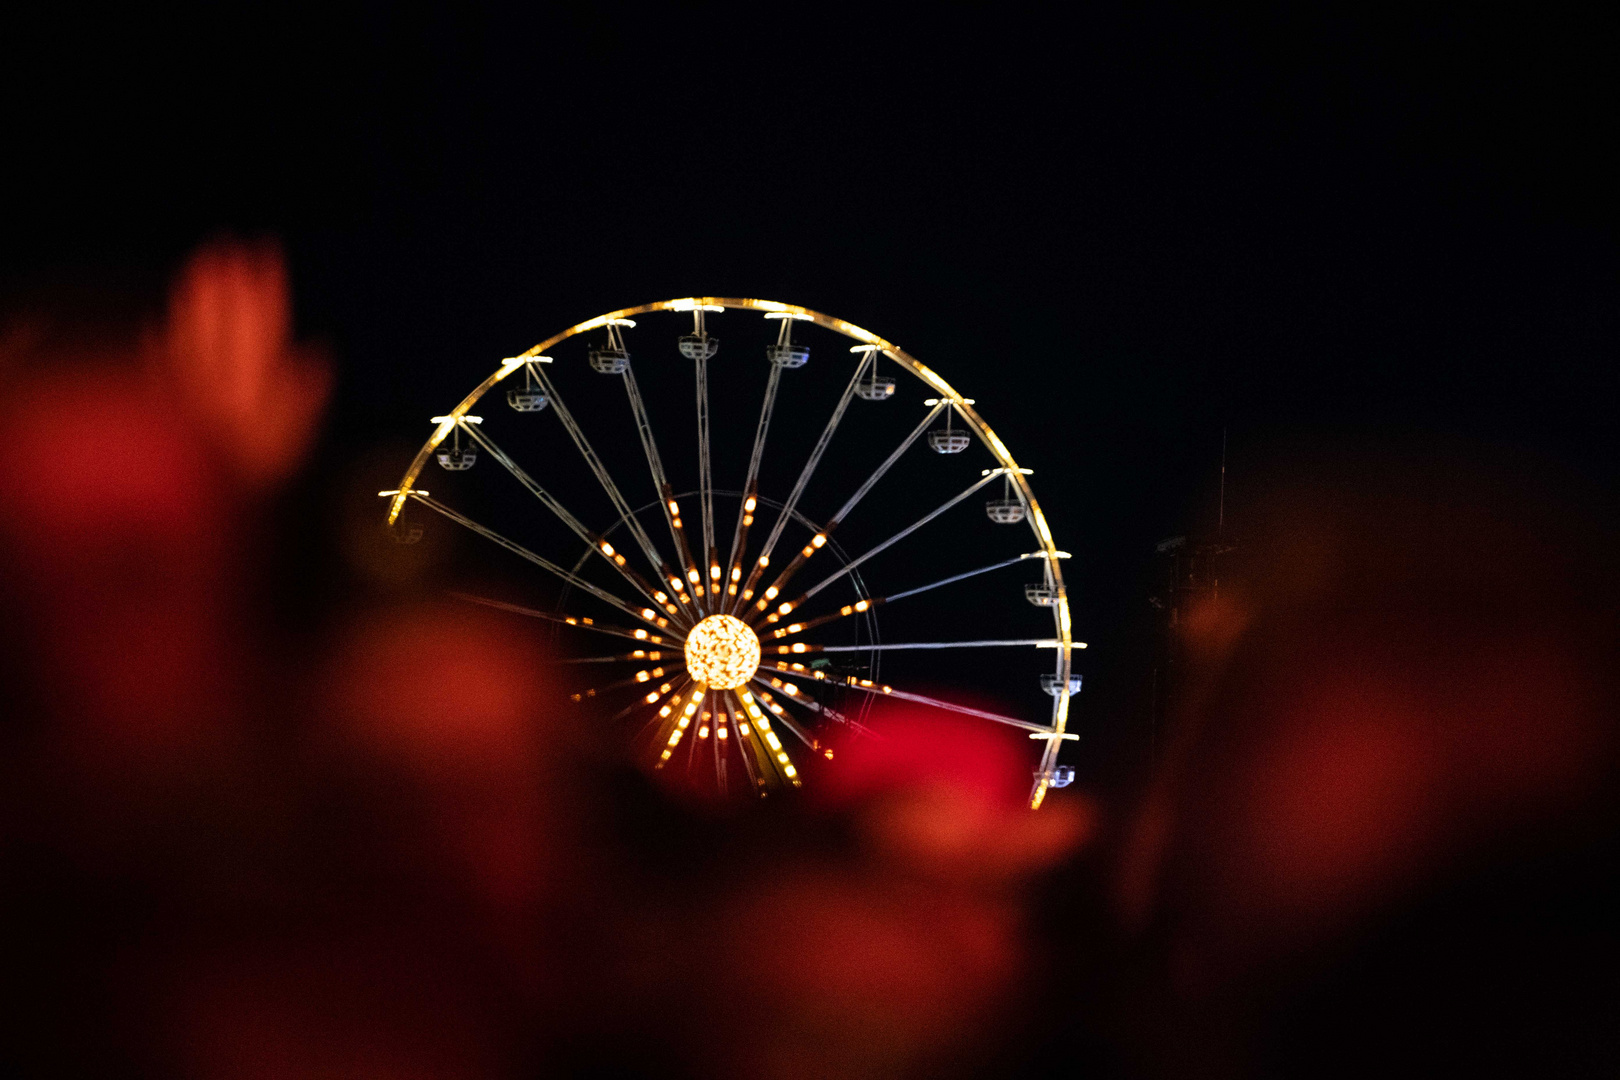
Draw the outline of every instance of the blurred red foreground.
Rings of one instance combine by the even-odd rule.
[[[1435,926],[1477,915],[1493,866],[1535,865],[1544,854],[1612,836],[1615,751],[1613,556],[1557,497],[1477,463],[1418,464],[1398,454],[1337,474],[1332,456],[1272,481],[1240,581],[1194,613],[1177,645],[1185,670],[1170,753],[1142,792],[1105,817],[1071,790],[1034,815],[1022,808],[1030,779],[1027,744],[931,713],[892,711],[874,721],[880,737],[843,743],[804,798],[739,810],[695,803],[624,766],[609,742],[564,709],[534,641],[498,615],[398,592],[341,607],[303,639],[276,628],[260,609],[271,502],[311,448],[332,380],[331,363],[294,338],[283,262],[274,248],[221,243],[199,251],[177,277],[165,317],[115,338],[86,338],[26,316],[5,332],[0,393],[12,432],[0,448],[7,497],[0,501],[8,657],[5,690],[5,889],[16,1075],[240,1077],[642,1075],[809,1078],[998,1074],[1007,1060],[1035,1071],[1204,1076],[1424,1071],[1430,1057],[1402,1057],[1396,1008],[1333,981],[1354,968],[1346,956],[1384,963],[1377,933],[1403,955],[1380,990],[1420,1003],[1455,995],[1478,950],[1519,948],[1528,955],[1542,938],[1480,940],[1434,964],[1412,960],[1410,942],[1435,940]],[[1430,1014],[1456,1060],[1535,1062],[1539,1039],[1578,1048],[1574,1066],[1605,1068],[1603,1039],[1580,1011],[1481,1025],[1443,1010]],[[1353,1037],[1324,1018],[1335,1001],[1365,1026]],[[1501,1056],[1503,1030],[1522,1032],[1529,1057]],[[1034,948],[1086,958],[1056,972]],[[1056,866],[1069,883],[1058,891],[1033,889]]]

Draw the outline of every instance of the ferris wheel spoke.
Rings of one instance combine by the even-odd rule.
[[[727,705],[726,729],[729,733],[729,737],[726,741],[734,743],[738,754],[742,761],[751,791],[758,791],[764,784],[756,765],[755,756],[756,752],[749,737],[742,733],[747,730],[744,719],[745,714],[740,701],[733,691],[726,691],[723,698]]]
[[[768,377],[743,490],[743,500],[739,510],[724,581],[728,597],[737,595],[741,559],[745,557],[748,528],[752,525],[757,504],[757,483],[765,445],[779,387],[783,366],[773,363]]]
[[[829,678],[814,681],[879,696],[914,702],[943,710],[990,720],[1030,732],[1049,733],[1051,728],[1012,717],[894,688],[893,686],[851,676],[841,679]],[[808,673],[779,666],[761,664],[761,670],[768,670],[794,678],[812,679]]]
[[[764,612],[786,584],[825,542],[830,534],[925,431],[940,411],[946,407],[945,401],[934,405],[921,422],[874,471],[816,535],[795,557],[766,590],[756,603],[757,611]]]
[[[1059,639],[994,639],[942,642],[877,643],[849,645],[826,645],[804,642],[776,645],[762,645],[762,654],[781,656],[829,653],[907,650],[939,650],[973,648],[1012,647],[1061,648],[1064,643]],[[1085,649],[1086,643],[1073,641],[1072,648]]]
[[[708,723],[710,730],[707,737],[713,744],[712,751],[717,782],[723,794],[726,789],[730,767],[731,746],[736,735],[730,724],[732,708],[729,690],[715,690],[711,696],[710,705],[713,714]]]
[[[778,627],[770,631],[771,638],[777,640],[814,629],[834,621],[950,584],[971,578],[1034,558],[1045,558],[1044,552],[1018,556],[944,578],[918,587],[882,597],[869,598],[845,605],[833,613],[806,620],[795,621],[785,626]],[[796,607],[802,605],[807,597],[802,597],[794,603]]]
[[[738,687],[737,693],[743,704],[751,729],[750,735],[758,752],[771,775],[796,787],[801,785],[796,766],[792,762],[760,704],[746,688]]]
[[[668,683],[659,687],[656,696],[650,693],[643,698],[630,704],[612,717],[610,722],[615,722],[642,708],[657,704],[660,699],[666,703],[656,711],[643,726],[640,735],[658,724],[672,713],[676,707],[675,703],[684,696],[686,690],[691,684],[691,679],[684,676],[677,676]]]
[[[720,573],[714,539],[714,521],[708,383],[708,362],[716,353],[719,342],[708,334],[705,328],[705,313],[724,311],[724,306],[701,303],[694,300],[679,310],[690,310],[693,317],[693,332],[678,339],[681,354],[694,362],[698,436],[699,514],[700,549],[694,557],[688,553],[687,576],[696,602],[697,618],[718,610]]]
[[[470,602],[515,614],[629,639],[656,646],[664,646],[666,652],[670,643],[679,646],[681,638],[678,633],[667,637],[662,634],[656,634],[640,628],[631,629],[602,623],[590,618],[536,610],[507,602],[458,592],[450,592],[451,596]],[[646,658],[655,660],[660,658],[655,651],[647,654]],[[630,657],[639,659],[633,652]]]
[[[812,619],[794,622],[770,631],[771,638],[777,640],[814,629],[831,622],[881,606],[888,601],[884,598],[870,598],[842,606],[838,611]]]
[[[678,505],[675,501],[656,443],[647,411],[633,369],[627,367],[622,376],[659,502],[682,568],[690,578],[695,569],[680,517]],[[694,609],[682,590],[676,591],[684,606],[689,607],[688,616],[692,617]],[[660,573],[666,580],[670,575],[660,567]]]
[[[859,652],[893,650],[933,650],[971,648],[1014,647],[1058,648],[1062,643],[1057,639],[995,639],[941,642],[886,643],[854,645],[809,646],[810,650],[822,652]],[[1085,648],[1084,643],[1075,642],[1074,648]],[[798,644],[791,647],[797,652]]]
[[[942,401],[933,406],[918,425],[874,471],[833,516],[828,525],[829,529],[842,522],[855,507],[864,498],[906,451],[919,439],[939,413],[948,405]]]
[[[699,354],[695,362],[696,404],[698,428],[700,516],[704,570],[707,580],[699,583],[695,589],[707,588],[716,595],[712,598],[718,601],[719,577],[720,573],[715,541],[712,471],[710,448],[710,416],[708,386],[708,364],[706,355]],[[711,611],[716,607],[712,602],[704,606]]]
[[[671,580],[671,587],[676,589],[691,621],[695,622],[704,616],[694,596],[701,595],[702,579],[685,533],[679,505],[670,486],[666,483],[662,490],[662,503],[665,515],[674,538],[686,582]],[[687,593],[688,583],[692,589],[692,593]]]
[[[964,715],[973,716],[1031,732],[1045,732],[1047,728],[1024,720],[966,706],[923,695],[891,688],[888,696]]]
[[[642,670],[627,678],[616,681],[572,695],[572,700],[578,701],[585,697],[597,697],[622,689],[639,686],[665,679],[668,674],[683,668],[683,664],[678,663],[667,666],[659,666]],[[662,687],[645,694],[643,703],[654,704],[661,695],[668,692],[667,687]]]
[[[819,752],[822,748],[820,742],[801,727],[771,693],[769,687],[775,685],[784,690],[784,698],[813,712],[821,713],[820,704],[795,696],[798,692],[796,686],[791,692],[785,689],[793,684],[781,683],[780,679],[769,682],[756,677],[753,681],[757,688],[757,692],[777,721],[799,740],[808,749]]]
[[[637,650],[632,652],[593,657],[578,657],[557,659],[541,662],[545,664],[564,665],[625,663],[632,662],[645,663],[662,659],[661,651]]]
[[[626,525],[652,568],[662,576],[667,563],[651,541],[579,425],[561,399],[544,368],[535,367],[535,376],[541,383],[551,401],[553,410],[612,503],[622,516]]]
[[[679,609],[668,603],[668,596],[648,582],[602,537],[591,532],[570,512],[476,426],[465,426],[466,433],[495,459],[527,490],[532,494],[581,539],[589,545],[592,552],[600,556],[646,598],[673,615],[678,614]],[[572,571],[577,573],[579,565]]]
[[[762,663],[759,670],[805,680],[809,685],[828,684],[842,687],[847,685],[870,690],[882,692],[884,685],[867,680],[856,679],[852,684],[847,679],[829,678],[824,670],[807,668],[802,664],[794,662],[783,662],[776,664]],[[787,697],[804,707],[866,736],[881,738],[881,734],[831,706],[815,700],[807,694],[794,694]],[[893,687],[888,687],[888,692],[893,693]]]
[[[737,603],[737,608],[752,599],[754,588],[769,563],[769,558],[793,514],[798,502],[821,460],[855,393],[861,377],[868,365],[874,362],[872,352],[863,352],[857,367],[785,502],[762,548],[760,557],[756,560]],[[824,534],[818,533],[824,542]]]
[[[767,622],[776,622],[830,585],[859,568],[862,564],[910,535],[977,492],[1003,472],[999,469],[993,469],[963,491],[858,557],[846,563],[837,571],[812,587],[795,600],[783,603],[766,617]],[[763,610],[774,597],[768,590],[755,610]]]
[[[921,586],[889,595],[882,602],[889,603],[974,577],[1034,558],[1045,558],[1045,551],[1032,554],[1024,554],[961,573],[949,576]]]
[[[668,627],[669,621],[650,609],[634,607],[620,598],[492,530],[478,523],[419,491],[412,491],[410,497],[446,517],[549,572],[571,586],[585,591],[634,618],[660,629]]]
[[[678,710],[674,707],[674,698],[670,703],[670,709],[667,715],[662,708],[659,713],[660,717],[668,716],[672,722],[666,725],[669,731],[654,768],[662,768],[676,750],[705,698],[708,688],[706,684],[699,682],[693,682],[691,692],[683,695],[685,702]]]

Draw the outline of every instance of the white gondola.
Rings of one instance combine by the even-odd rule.
[[[481,423],[481,417],[464,417],[457,419],[450,416],[433,417],[433,423],[450,423],[451,445],[447,447],[441,443],[437,451],[436,458],[441,468],[450,471],[464,471],[471,468],[477,462],[477,446],[463,446],[460,442],[461,423]]]
[[[549,399],[543,387],[535,382],[532,368],[525,363],[524,368],[524,386],[509,388],[506,394],[507,405],[517,412],[530,413],[542,411],[549,405]]]
[[[1047,777],[1050,788],[1064,788],[1072,784],[1075,778],[1075,770],[1072,765],[1056,766]]]
[[[876,362],[881,349],[876,345],[860,345],[852,348],[850,352],[867,354],[868,358],[864,376],[860,378],[855,387],[855,393],[864,400],[873,401],[885,400],[895,395],[896,381],[892,378],[878,376]]]
[[[943,428],[933,430],[928,433],[928,445],[938,454],[957,454],[966,449],[971,442],[969,432],[956,430],[953,423],[956,408],[966,404],[972,404],[974,400],[969,398],[953,399],[929,398],[923,404],[932,407],[937,406],[945,410],[946,422]]]
[[[508,405],[517,412],[538,412],[544,410],[549,404],[549,399],[543,390],[538,387],[510,388],[506,395]]]
[[[1016,524],[1022,522],[1026,515],[1025,507],[1021,501],[1015,498],[990,499],[985,505],[987,515],[992,522],[999,524]]]
[[[1056,606],[1059,601],[1055,590],[1044,583],[1026,585],[1024,591],[1026,600],[1033,605],[1043,607],[1049,607]]]
[[[600,373],[608,375],[623,375],[629,368],[630,355],[624,344],[621,327],[635,327],[633,320],[623,319],[611,319],[605,325],[607,340],[604,346],[588,351],[588,359],[593,369]]]
[[[801,368],[808,360],[810,353],[809,346],[789,343],[779,343],[766,346],[767,359],[773,364],[782,368]]]
[[[1049,695],[1055,697],[1059,695],[1061,683],[1057,675],[1053,674],[1042,674],[1040,678],[1041,688]],[[1071,674],[1068,681],[1070,695],[1079,694],[1082,688],[1082,675]]]
[[[621,375],[629,368],[630,356],[627,349],[609,346],[589,351],[589,362],[595,371],[608,375]]]
[[[857,383],[856,392],[862,399],[870,401],[878,401],[885,400],[893,396],[897,384],[893,378],[879,377],[874,375]]]
[[[707,360],[716,355],[719,345],[719,339],[704,333],[682,335],[678,340],[678,347],[683,356],[692,360]]]
[[[719,347],[719,339],[708,334],[705,327],[705,313],[723,311],[719,305],[698,305],[691,306],[694,319],[693,333],[681,336],[678,340],[678,348],[682,355],[692,361],[707,361],[715,356]]]
[[[809,346],[793,343],[791,339],[792,324],[796,321],[809,321],[809,316],[788,312],[770,312],[764,317],[768,320],[779,320],[781,324],[777,341],[766,348],[766,355],[770,363],[780,368],[800,368],[807,362],[810,354]]]
[[[1024,503],[1013,491],[1010,474],[1004,474],[1003,492],[1001,498],[986,501],[986,513],[991,521],[998,524],[1017,524],[1024,520],[1027,512]]]

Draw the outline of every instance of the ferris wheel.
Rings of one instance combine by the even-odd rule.
[[[464,599],[545,621],[578,638],[569,649],[616,638],[622,651],[564,661],[613,674],[572,696],[614,705],[652,767],[700,768],[720,792],[800,785],[808,768],[832,767],[831,732],[861,736],[872,703],[891,698],[1028,732],[1034,764],[1030,806],[1073,780],[1074,768],[1057,763],[1081,677],[1073,673],[1071,620],[1058,549],[1024,470],[966,397],[895,344],[850,323],[800,307],[763,300],[701,297],[628,307],[578,324],[501,363],[435,425],[389,498],[387,523],[397,541],[413,542],[423,535],[412,504],[432,511],[545,573],[545,604],[466,594]],[[984,708],[972,684],[988,670],[1032,691],[1035,704],[1016,712]],[[685,473],[667,470],[658,435],[678,426],[695,429],[696,461]],[[878,618],[908,611],[909,635],[938,640],[885,640]],[[728,312],[727,335],[753,332],[765,348],[721,348],[714,328]],[[801,436],[809,452],[782,453],[771,440],[772,431]],[[918,686],[884,670],[917,659]],[[715,420],[712,409],[731,405],[740,417]],[[424,473],[434,463],[447,475],[428,486]],[[984,636],[991,623],[1012,628],[1007,637]],[[1020,565],[1030,571],[1020,583],[1005,580]],[[987,463],[967,453],[976,441],[988,455]],[[950,599],[972,587],[972,602]]]

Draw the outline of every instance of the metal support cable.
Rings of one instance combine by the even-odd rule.
[[[633,369],[627,368],[622,376],[643,449],[648,462],[655,493],[662,493],[669,485],[642,396]]]
[[[782,366],[773,364],[768,379],[743,490],[749,491],[757,481],[762,462],[764,449],[773,413],[782,371]]]
[[[825,526],[818,537],[804,548],[781,572],[765,591],[757,606],[762,611],[766,609],[767,601],[776,597],[811,557],[830,532],[840,524],[843,518],[876,484],[887,471],[927,428],[943,405],[936,405],[918,426],[877,468]],[[797,607],[796,603],[787,608]]]
[[[748,497],[755,491],[780,380],[782,369],[779,365],[772,364],[761,409],[747,473],[743,487],[743,498],[739,508],[736,526],[728,559],[724,584],[730,585],[732,571],[745,555],[747,521],[751,516],[746,504]]]
[[[684,572],[695,568],[682,530],[670,505],[670,487],[639,387],[632,368],[626,368],[622,377],[637,426],[638,433],[649,467],[658,501]],[[684,608],[689,600],[682,591],[676,590],[676,596]],[[702,614],[697,611],[688,611],[687,615],[695,622]],[[663,567],[659,566],[658,577],[663,578]],[[660,581],[660,588],[667,582]]]
[[[890,650],[933,650],[967,648],[1008,647],[1024,646],[1054,648],[1060,644],[1058,639],[991,639],[949,642],[920,642],[871,644],[840,646],[819,646],[812,650],[819,652],[860,652]]]
[[[643,687],[651,684],[653,678],[662,679],[666,677],[674,680],[684,669],[684,662],[662,663],[658,669],[663,673],[649,678],[629,677],[583,691],[582,697],[601,697],[612,692],[633,687]],[[632,703],[632,708],[637,703]]]
[[[655,573],[661,573],[666,562],[658,552],[609,474],[604,464],[591,446],[583,431],[564,404],[544,369],[536,369],[536,376],[541,382],[551,401],[555,412],[583,457],[616,508],[625,519],[626,524]]]
[[[828,525],[829,528],[841,522],[909,448],[920,438],[947,403],[941,402],[933,407],[926,415],[922,421],[877,468],[862,485],[831,518]]]
[[[466,430],[470,437],[502,465],[517,481],[534,495],[597,554],[616,570],[653,605],[660,605],[650,585],[627,566],[616,561],[608,551],[602,549],[600,541],[575,517],[496,445],[480,428],[468,426]],[[581,566],[576,566],[573,572],[577,573]]]
[[[956,496],[941,505],[931,512],[843,566],[842,568],[805,592],[799,602],[806,600],[853,570],[863,563],[904,538],[971,496],[996,477],[1000,470],[992,470],[988,474]]]
[[[1027,557],[1021,555],[941,579],[925,585],[893,594],[884,599],[889,603],[998,569],[1024,561]]]
[[[751,790],[757,791],[762,785],[752,756],[753,752],[747,738],[738,729],[738,718],[745,715],[741,701],[734,691],[723,691],[723,700],[726,704],[727,714],[727,726],[731,733],[731,738],[735,743],[747,774]]]
[[[761,559],[768,559],[792,515],[802,494],[826,450],[850,403],[861,375],[871,361],[871,354],[864,354],[824,430],[800,474],[767,538],[761,552]],[[756,581],[760,569],[765,563],[758,563],[750,579]]]
[[[414,491],[409,496],[444,516],[553,574],[568,584],[585,591],[636,619],[656,628],[657,623],[618,597],[478,523],[430,497]]]
[[[986,719],[1031,732],[1048,732],[1048,728],[1015,718],[889,687],[875,685],[870,687],[848,682],[837,682],[828,680],[823,685],[835,686],[876,696],[900,699],[926,705],[944,710]],[[769,668],[774,671],[803,679],[807,677],[802,673],[789,671],[779,668]]]
[[[667,629],[657,634],[641,631],[636,631],[580,617],[563,615],[557,612],[546,612],[494,599],[453,591],[449,595],[459,599],[495,609],[559,624],[564,624],[595,632],[637,641],[654,646],[674,650],[679,649],[684,637],[678,632],[666,637]]]
[[[715,546],[714,537],[714,516],[711,461],[710,456],[710,425],[707,368],[707,358],[700,355],[695,364],[696,403],[698,430],[700,513],[703,544],[702,557],[706,562]]]
[[[767,709],[776,718],[772,723],[779,723],[800,740],[807,749],[814,751],[819,749],[819,742],[801,728],[790,716],[786,715],[786,710],[779,712],[769,709],[770,705],[776,703],[777,699],[770,692],[772,688],[767,681],[756,678],[752,680],[759,688],[758,692],[767,704]],[[808,707],[819,713],[819,706],[813,702],[802,700],[795,695],[783,694],[786,700]]]

